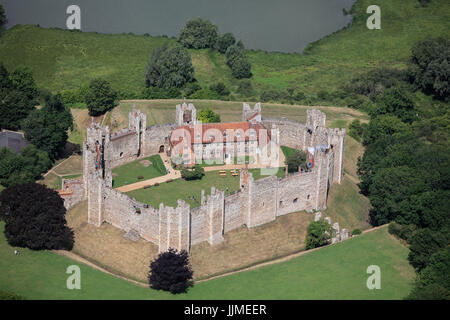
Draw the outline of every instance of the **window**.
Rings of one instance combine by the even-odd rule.
[[[279,201],[279,207],[283,207],[283,201]]]
[[[293,201],[293,203],[297,203],[298,199],[299,198],[295,198]]]
[[[310,197],[310,195],[307,195],[307,199],[311,198]]]
[[[120,158],[124,157],[123,156],[123,152],[120,152]]]

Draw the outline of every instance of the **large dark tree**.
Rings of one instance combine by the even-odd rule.
[[[151,288],[158,290],[170,291],[172,294],[186,292],[187,288],[192,285],[193,272],[190,266],[189,259],[189,255],[187,251],[183,250],[179,252],[174,249],[170,248],[167,252],[160,253],[157,259],[151,262],[148,277],[149,283]]]
[[[90,116],[98,116],[103,114],[109,110],[113,109],[115,105],[117,94],[111,87],[110,83],[106,80],[102,79],[93,79],[90,83],[85,97],[85,101],[87,105],[89,112]]]
[[[200,49],[205,48],[212,48],[216,45],[218,34],[218,28],[208,20],[204,20],[200,18],[195,18],[190,20],[189,20],[181,30],[179,38],[179,42],[186,48]]]
[[[67,226],[65,217],[66,211],[63,200],[56,191],[50,189],[43,185],[35,183],[29,183],[11,187],[6,189],[1,193],[0,198],[1,205],[0,210],[0,216],[5,222],[5,235],[9,244],[12,246],[24,247],[36,250],[49,250],[60,249],[69,250],[73,249],[74,237],[73,231]]]
[[[428,93],[434,94],[436,97],[447,100],[450,94],[450,39],[446,38],[438,38],[436,39],[429,39],[419,42],[412,48],[412,52],[410,72],[413,82],[421,89]]]
[[[23,122],[22,126],[25,133],[25,138],[38,148],[47,152],[52,159],[55,159],[63,149],[67,141],[68,135],[67,130],[73,127],[73,119],[70,111],[62,102],[61,96],[59,95],[50,95],[46,97],[46,103],[44,107],[33,111]]]
[[[156,87],[164,89],[177,88],[182,88],[185,84],[194,80],[194,68],[191,61],[191,57],[188,51],[184,48],[178,45],[170,47],[166,45],[164,45],[155,49],[150,57],[147,67],[146,80],[147,87]]]

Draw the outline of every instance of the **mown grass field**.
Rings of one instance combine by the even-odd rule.
[[[309,46],[304,53],[291,54],[257,51],[247,51],[252,65],[253,76],[251,80],[257,98],[264,89],[296,88],[311,98],[316,96],[322,90],[333,92],[345,82],[360,73],[369,71],[382,66],[393,67],[401,69],[405,68],[413,44],[421,40],[450,34],[450,7],[447,0],[434,0],[425,8],[420,7],[417,0],[379,0],[375,3],[380,6],[382,14],[382,30],[367,30],[366,21],[369,15],[365,9],[374,2],[369,0],[357,0],[354,6],[354,20],[351,27],[338,31]],[[154,48],[168,42],[175,42],[175,39],[118,34],[114,35],[76,32],[58,29],[45,29],[30,25],[16,26],[4,33],[0,39],[0,59],[10,70],[21,64],[31,68],[39,86],[54,91],[74,89],[86,84],[94,77],[103,77],[109,80],[116,89],[128,92],[139,92],[145,87],[144,76],[148,58]],[[224,55],[207,49],[190,51],[195,69],[195,77],[203,88],[220,80],[226,84],[234,93],[240,81],[232,78],[230,70],[226,65]]]
[[[186,294],[174,295],[138,286],[53,253],[45,251],[34,251],[19,248],[20,256],[14,256],[14,249],[6,243],[3,232],[4,223],[0,223],[0,290],[21,295],[29,299],[250,299],[254,300],[269,299],[401,299],[409,293],[414,273],[407,261],[408,249],[387,233],[386,227],[298,257],[284,262],[196,284]],[[67,267],[75,264],[81,268],[81,290],[67,290],[66,285],[67,276],[66,271]],[[366,283],[368,276],[366,270],[369,265],[378,265],[381,270],[381,290],[367,290]]]
[[[113,187],[115,188],[140,181],[149,179],[161,176],[166,174],[166,170],[161,158],[160,155],[154,155],[149,157],[128,163],[124,165],[117,167],[112,170],[113,180]],[[151,162],[151,165],[146,166],[141,162],[146,160]],[[138,176],[142,176],[142,179],[138,179]]]
[[[200,206],[201,196],[201,191],[204,190],[206,195],[211,194],[211,187],[214,187],[219,190],[223,190],[228,194],[239,189],[239,176],[232,176],[228,173],[226,177],[219,176],[219,171],[214,171],[210,172],[205,172],[205,176],[199,180],[186,181],[182,179],[176,179],[171,182],[162,183],[157,186],[152,186],[147,189],[140,189],[125,193],[136,199],[137,201],[148,204],[155,208],[159,208],[159,204],[163,203],[168,206],[177,207],[177,199],[181,199],[188,203],[192,208]]]

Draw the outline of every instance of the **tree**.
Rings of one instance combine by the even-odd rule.
[[[430,258],[433,254],[442,249],[448,247],[449,243],[449,235],[445,232],[439,232],[433,231],[428,228],[422,228],[424,229],[419,229],[411,235],[411,240],[410,251],[408,257],[410,264],[419,272],[426,267],[429,263]]]
[[[0,28],[3,28],[5,25],[7,21],[7,19],[5,11],[3,5],[0,4]]]
[[[407,166],[402,166],[398,167],[382,168],[377,171],[369,188],[370,200],[372,207],[369,214],[372,225],[381,225],[394,220],[401,224],[413,224],[418,225],[421,217],[417,213],[417,205],[412,199],[414,195],[417,195],[425,191],[429,188],[425,183],[422,176],[417,175],[417,171]]]
[[[234,35],[231,33],[225,33],[225,34],[218,36],[216,46],[217,50],[221,53],[224,54],[230,46],[234,45],[236,41]]]
[[[205,172],[203,168],[197,165],[196,165],[192,168],[184,168],[181,170],[181,174],[182,178],[189,181],[190,180],[198,180],[202,178],[205,174]]]
[[[11,73],[10,77],[12,85],[14,88],[20,91],[25,95],[27,99],[34,102],[37,97],[38,97],[39,91],[36,85],[31,70],[26,67],[20,67]]]
[[[5,222],[5,235],[9,244],[13,246],[25,247],[35,250],[69,250],[73,249],[74,237],[73,231],[67,226],[65,217],[66,211],[63,200],[56,191],[48,188],[44,185],[33,183],[21,184],[6,189],[1,193],[0,198],[1,205],[0,210],[0,215]]]
[[[18,130],[21,126],[21,121],[27,117],[34,108],[36,103],[35,99],[37,96],[37,89],[31,74],[27,69],[21,68],[10,74],[4,66],[0,63],[0,128],[4,128],[12,130]]]
[[[245,53],[244,48],[238,45],[239,44],[235,44],[230,46],[229,46],[225,53],[227,61],[226,59],[226,61],[227,65],[231,68],[234,63],[240,58],[245,55]]]
[[[230,92],[223,82],[220,81],[215,84],[216,85],[211,85],[210,88],[210,90],[215,91],[218,95],[223,96],[227,96],[231,93]]]
[[[390,114],[394,115],[403,121],[409,123],[417,119],[416,112],[414,106],[414,102],[409,94],[405,88],[396,86],[386,90],[377,98],[377,102],[376,107],[369,112],[372,118],[382,114]]]
[[[240,58],[234,61],[231,68],[232,72],[232,76],[237,79],[249,78],[252,76],[251,69],[251,65],[250,63],[245,56],[241,56]]]
[[[46,96],[45,106],[41,109],[34,110],[23,122],[22,126],[27,140],[38,148],[47,152],[51,159],[55,159],[66,144],[68,136],[67,132],[69,128],[73,128],[73,119],[70,111],[62,102],[62,97],[59,94],[55,95]]]
[[[148,275],[148,280],[151,288],[159,290],[169,291],[174,294],[179,293],[186,292],[187,288],[192,285],[193,272],[190,266],[189,259],[189,255],[187,251],[183,250],[179,252],[175,249],[169,248],[168,252],[163,252],[159,254],[157,259],[150,263],[150,271]]]
[[[181,30],[179,38],[179,42],[185,47],[195,49],[210,48],[214,48],[217,41],[218,33],[218,28],[208,20],[204,20],[200,18],[195,18],[190,20],[189,20]]]
[[[182,88],[185,84],[194,80],[194,68],[191,61],[191,57],[188,51],[184,48],[178,45],[170,47],[165,45],[155,49],[149,59],[147,67],[146,80],[147,87],[157,87],[165,89],[176,88]]]
[[[204,108],[198,111],[198,120],[199,120],[203,123],[216,123],[220,122],[220,115],[216,113],[215,114],[211,108]]]
[[[298,171],[299,166],[300,167],[304,170],[306,170],[307,169],[306,164],[306,155],[303,151],[297,150],[295,150],[295,151],[288,155],[286,159],[285,160],[285,164],[288,165],[288,171],[290,172],[294,172]]]
[[[448,271],[450,268],[450,248],[446,248],[438,251],[430,257],[428,265],[418,274],[412,291],[406,299],[421,300],[443,300],[441,299],[450,300],[450,274]]]
[[[329,244],[331,239],[332,233],[332,227],[328,222],[323,219],[319,219],[318,221],[311,222],[307,229],[307,232],[305,242],[305,247],[307,250],[322,246]]]
[[[89,112],[90,116],[97,116],[103,114],[109,110],[113,109],[115,105],[115,101],[117,94],[111,87],[110,83],[103,79],[93,79],[89,85],[88,91],[86,94],[85,99]]]
[[[5,147],[0,148],[0,184],[6,187],[9,187],[14,185],[32,182],[41,177],[42,173],[46,172],[51,167],[52,163],[48,155],[45,151],[38,150],[34,145],[30,144],[22,150],[21,154],[17,154],[9,148]]]
[[[435,39],[427,39],[417,43],[413,46],[410,66],[409,70],[411,79],[416,86],[426,92],[433,94],[438,98],[445,100],[449,99],[450,91],[450,85],[449,81],[450,77],[450,40],[446,38],[437,38]]]
[[[395,116],[386,114],[378,116],[370,121],[368,126],[363,135],[363,144],[368,145],[384,137],[398,134],[407,135],[412,133],[411,127],[405,123]]]

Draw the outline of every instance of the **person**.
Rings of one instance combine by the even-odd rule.
[[[14,250],[14,254],[17,255],[19,254],[19,251],[18,250]]]

